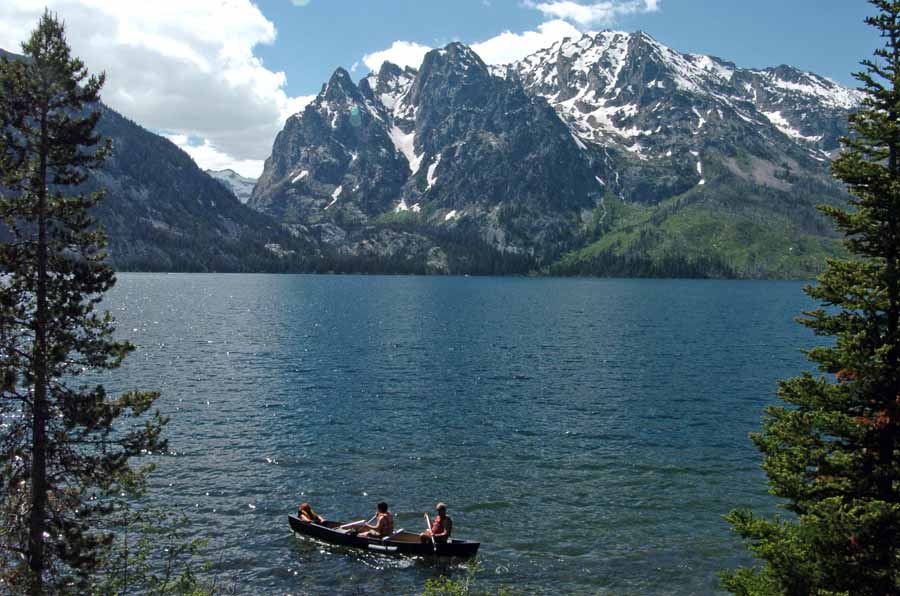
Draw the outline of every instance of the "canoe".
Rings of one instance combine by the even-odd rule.
[[[418,533],[400,529],[390,536],[383,538],[369,538],[357,536],[347,529],[340,527],[350,525],[330,520],[320,524],[305,521],[294,515],[288,515],[291,530],[296,533],[311,537],[328,543],[361,549],[376,553],[428,557],[434,556],[468,558],[475,556],[481,543],[451,538],[447,543],[421,543]]]

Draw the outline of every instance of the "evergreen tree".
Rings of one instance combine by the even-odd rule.
[[[864,70],[856,75],[866,96],[860,111],[851,117],[852,138],[844,140],[846,152],[833,163],[833,174],[847,184],[854,197],[849,209],[823,208],[846,236],[846,246],[857,258],[849,261],[831,261],[816,285],[805,291],[822,305],[799,320],[818,335],[835,338],[832,346],[811,349],[807,354],[825,375],[816,377],[809,373],[780,383],[779,395],[788,406],[769,408],[762,432],[751,437],[762,453],[771,493],[783,499],[790,516],[762,519],[746,511],[733,511],[728,518],[764,566],[754,569],[743,568],[723,575],[724,587],[736,594],[824,595],[829,594],[886,596],[900,593],[900,386],[900,147],[900,1],[870,0],[878,11],[866,21],[878,31],[884,43],[872,60],[863,61]]]
[[[88,213],[103,194],[78,192],[90,169],[98,167],[111,149],[93,130],[100,116],[98,102],[104,76],[89,76],[83,62],[71,56],[62,23],[47,11],[23,48],[23,60],[2,60],[0,77],[0,239],[0,372],[0,483],[4,495],[0,512],[0,577],[6,590],[37,595],[57,591],[80,591],[99,562],[99,553],[111,537],[99,529],[98,517],[114,508],[114,495],[139,489],[146,468],[132,469],[128,460],[139,453],[165,448],[159,433],[164,422],[158,412],[141,419],[121,420],[146,414],[157,394],[135,392],[113,397],[100,385],[91,386],[78,378],[86,373],[116,368],[133,346],[114,339],[110,313],[95,310],[104,293],[116,282],[112,270],[105,262],[105,238]]]

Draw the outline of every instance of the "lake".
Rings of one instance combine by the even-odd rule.
[[[774,506],[748,433],[759,429],[763,408],[775,402],[776,381],[808,367],[799,349],[813,345],[816,338],[791,320],[810,304],[798,282],[316,276],[123,274],[105,303],[117,318],[119,333],[140,347],[107,382],[111,389],[160,389],[160,408],[172,418],[167,430],[172,453],[159,459],[149,495],[153,503],[186,511],[192,533],[210,538],[209,556],[223,577],[247,594],[416,593],[430,576],[464,573],[460,567],[438,568],[425,562],[359,554],[292,536],[285,517],[306,500],[320,513],[339,520],[369,517],[376,501],[388,501],[400,527],[419,530],[438,499],[447,503],[457,537],[481,540],[479,585],[525,587],[530,593],[644,595],[716,593],[718,571],[749,560],[722,516],[735,506],[771,511]]]

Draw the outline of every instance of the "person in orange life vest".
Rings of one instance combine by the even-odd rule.
[[[443,503],[438,503],[435,508],[437,513],[435,517],[432,521],[431,528],[421,533],[419,538],[423,542],[428,542],[433,538],[436,543],[446,543],[449,539],[452,532],[452,520],[446,513],[446,505]]]
[[[394,522],[393,515],[388,512],[388,505],[384,502],[379,502],[376,507],[376,519],[374,525],[368,523],[364,524],[366,530],[358,534],[360,537],[381,538],[391,535],[394,531]]]

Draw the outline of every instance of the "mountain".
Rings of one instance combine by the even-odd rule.
[[[607,187],[606,203],[598,216],[603,222],[591,233],[595,241],[568,255],[551,269],[556,273],[618,273],[655,275],[675,262],[690,273],[697,268],[740,277],[812,275],[820,269],[825,258],[841,251],[828,221],[815,210],[817,203],[846,201],[844,189],[829,177],[828,162],[839,150],[838,138],[847,133],[847,116],[860,103],[861,95],[827,79],[786,66],[761,70],[743,69],[719,58],[676,52],[643,33],[605,32],[564,40],[496,73],[519,80],[529,94],[547,99],[593,157],[597,174]]]
[[[404,270],[497,273],[542,268],[556,274],[762,276],[791,277],[815,274],[827,256],[840,252],[837,236],[814,205],[847,200],[843,188],[830,178],[827,165],[839,149],[838,138],[846,132],[846,116],[859,104],[860,95],[824,78],[786,66],[762,70],[744,69],[716,57],[678,53],[643,33],[605,31],[563,41],[513,64],[490,68],[469,48],[457,42],[427,54],[419,70],[386,64],[356,84],[339,68],[310,105],[290,118],[278,136],[248,205],[273,216],[297,234],[307,234],[321,242],[324,250],[352,263],[356,258],[403,264]]]
[[[290,118],[279,135],[249,204],[284,221],[287,225],[310,230],[327,245],[348,258],[365,257],[405,261],[412,270],[433,271],[501,272],[511,267],[521,270],[573,243],[583,212],[590,212],[600,195],[587,160],[563,123],[545,100],[529,97],[518,83],[493,76],[482,60],[467,46],[456,43],[428,54],[418,72],[388,64],[356,86],[345,71],[339,68],[305,111]]]
[[[251,195],[257,180],[254,178],[245,177],[230,169],[222,170],[205,170],[206,173],[223,184],[236,196],[241,203],[247,203]]]
[[[103,105],[97,128],[99,133],[113,141],[112,155],[86,184],[87,189],[106,188],[106,196],[96,209],[95,215],[108,231],[110,261],[119,270],[203,271],[267,271],[300,270],[309,268],[307,257],[316,254],[312,244],[289,233],[269,217],[244,206],[230,190],[201,170],[188,155],[168,140],[146,130]]]
[[[96,131],[112,141],[112,154],[100,169],[93,172],[83,187],[84,191],[106,190],[105,198],[95,209],[94,214],[107,231],[110,262],[119,270],[170,271],[291,271],[314,269],[319,256],[311,240],[291,234],[271,218],[243,205],[230,190],[201,170],[188,155],[167,139],[151,133],[103,104]],[[10,59],[22,59],[18,55],[0,50],[0,56]]]

